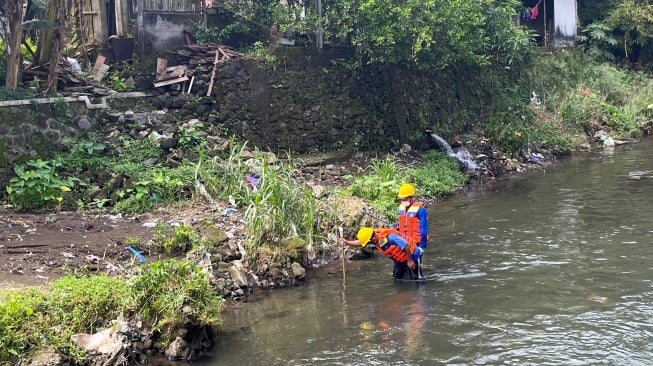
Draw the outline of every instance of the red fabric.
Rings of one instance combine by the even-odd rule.
[[[536,6],[531,9],[531,15],[530,19],[533,20],[535,20],[537,18],[538,14],[538,7]]]

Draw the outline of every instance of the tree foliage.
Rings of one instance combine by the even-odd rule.
[[[626,58],[632,53],[633,46],[646,46],[653,38],[653,4],[647,0],[624,0],[617,5],[611,12],[606,21],[622,34],[622,43]]]
[[[279,0],[225,0],[220,2],[216,7],[218,24],[208,24],[206,28],[200,25],[194,30],[201,34],[203,40],[216,42],[236,47],[247,47],[267,37],[275,18],[275,14],[279,9]]]
[[[334,42],[356,47],[361,63],[406,64],[427,67],[443,68],[454,64],[463,63],[474,65],[486,65],[492,62],[501,62],[509,64],[525,55],[529,45],[529,33],[517,27],[513,19],[521,2],[514,0],[499,1],[485,0],[332,0],[324,8],[325,18],[324,27],[327,37],[331,37]],[[307,8],[310,14],[311,8]]]
[[[590,56],[599,62],[608,61],[615,61],[615,56],[612,52],[619,41],[612,33],[612,28],[606,24],[600,22],[596,22],[583,27],[578,38],[579,42],[583,45]]]
[[[609,13],[621,0],[577,0],[578,10],[579,25],[584,27],[595,22],[603,22]]]

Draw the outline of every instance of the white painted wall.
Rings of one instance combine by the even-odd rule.
[[[576,0],[554,0],[554,37],[556,46],[570,46],[575,45],[578,24],[577,23],[577,7]]]

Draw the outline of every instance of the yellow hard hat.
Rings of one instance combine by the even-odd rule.
[[[398,192],[398,198],[402,199],[408,197],[414,196],[415,194],[415,189],[413,185],[406,183],[400,187],[400,188]]]
[[[359,240],[362,247],[365,247],[371,239],[373,234],[373,229],[370,227],[363,227],[358,231],[357,235],[357,239]]]

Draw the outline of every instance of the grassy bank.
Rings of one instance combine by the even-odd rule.
[[[215,295],[203,271],[197,264],[187,261],[160,261],[146,266],[141,273],[129,279],[99,275],[78,277],[70,275],[55,281],[47,288],[23,288],[0,291],[0,363],[13,365],[22,364],[28,357],[45,348],[49,348],[69,357],[77,364],[88,362],[87,353],[73,342],[73,335],[84,332],[92,334],[112,325],[120,317],[140,320],[144,329],[153,329],[155,340],[167,345],[171,337],[190,317],[196,320],[198,327],[209,326],[218,329],[221,324],[221,312],[223,300]],[[186,307],[188,312],[181,312],[182,307]]]

